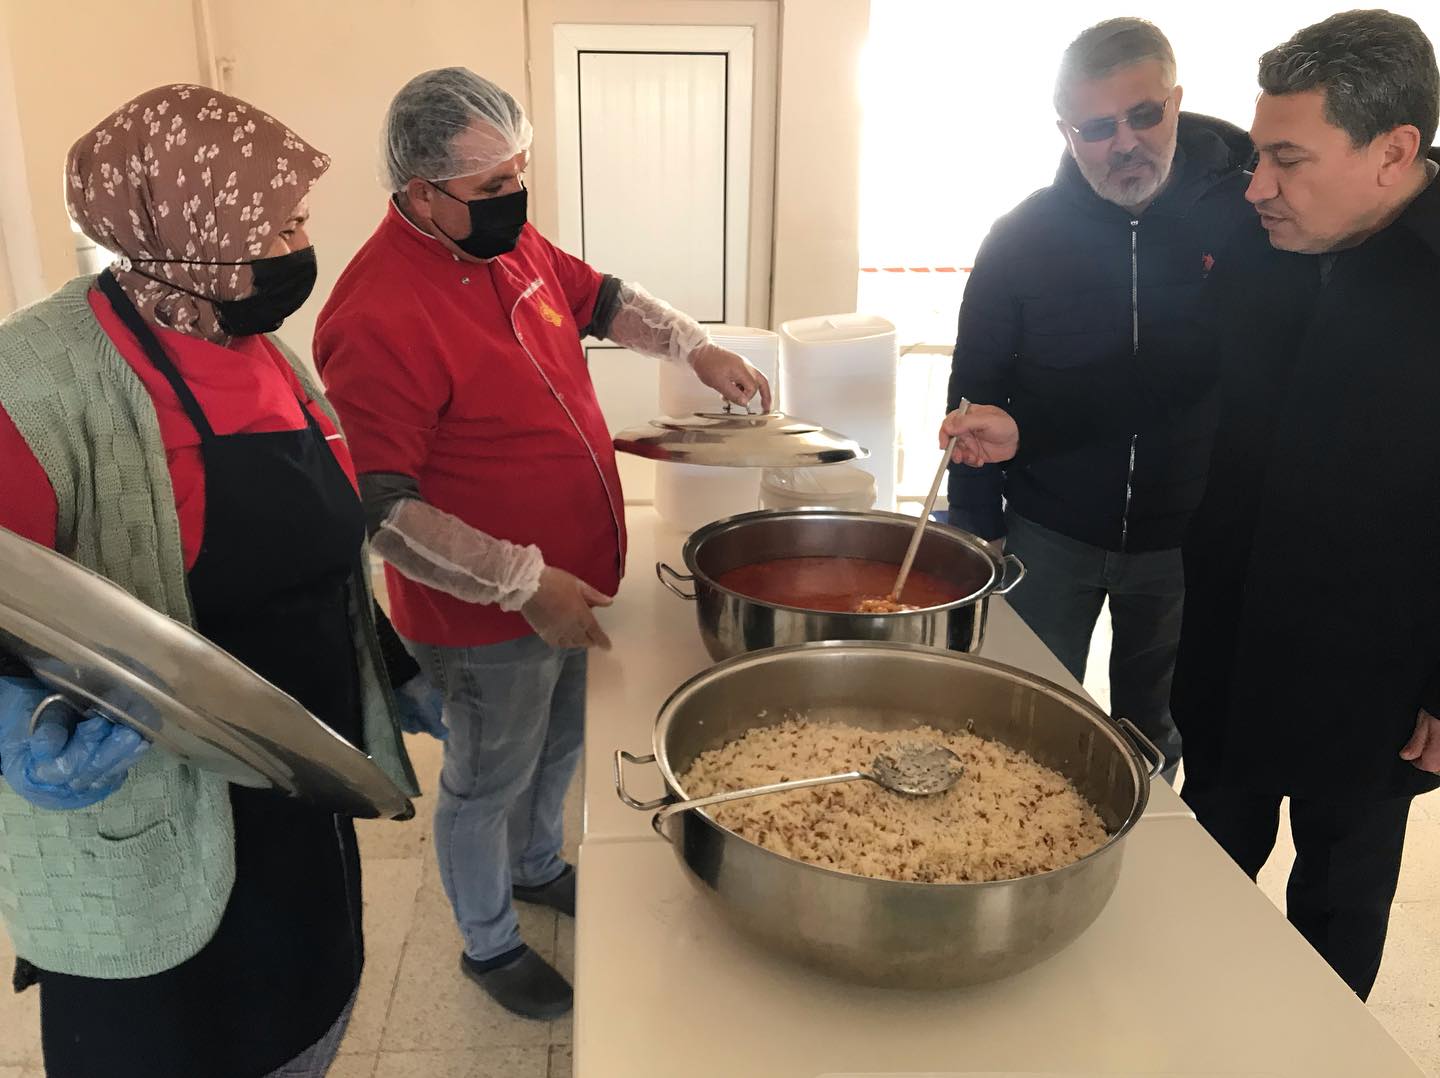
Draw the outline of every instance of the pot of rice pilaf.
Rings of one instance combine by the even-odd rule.
[[[617,791],[629,805],[650,810],[673,800],[868,767],[877,752],[914,741],[939,741],[960,756],[965,773],[952,789],[930,798],[910,798],[862,780],[743,800],[673,815],[659,827],[693,882],[740,932],[800,962],[846,980],[891,987],[940,988],[997,979],[1030,967],[1066,947],[1094,921],[1116,887],[1126,835],[1145,810],[1154,763],[1142,757],[1141,738],[1077,695],[1032,674],[975,656],[906,644],[858,641],[813,643],[744,654],[708,669],[677,689],[657,716],[653,758],[617,753]],[[639,802],[625,791],[622,759],[659,766],[669,795],[660,801]]]

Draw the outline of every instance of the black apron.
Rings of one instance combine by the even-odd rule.
[[[42,1034],[48,1078],[262,1078],[315,1043],[329,1030],[358,987],[363,960],[359,859],[352,822],[270,791],[231,786],[235,830],[236,882],[217,932],[201,952],[176,968],[143,979],[103,980],[40,972]],[[350,628],[349,585],[359,566],[364,524],[361,503],[303,400],[306,427],[290,432],[218,436],[163,348],[108,272],[99,285],[151,361],[170,383],[201,438],[205,501],[204,542],[187,578],[197,631],[294,697],[353,744],[362,742],[358,665]]]

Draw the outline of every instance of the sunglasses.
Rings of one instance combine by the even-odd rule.
[[[1085,121],[1078,125],[1064,124],[1084,141],[1092,143],[1111,139],[1116,135],[1120,124],[1127,124],[1133,131],[1142,131],[1156,127],[1162,122],[1171,99],[1167,98],[1162,103],[1148,102],[1136,106],[1120,117],[1108,117]]]

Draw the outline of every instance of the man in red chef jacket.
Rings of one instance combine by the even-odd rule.
[[[738,404],[758,395],[768,410],[771,392],[763,376],[738,355],[713,345],[700,325],[631,284],[598,272],[552,245],[527,222],[524,174],[533,129],[512,95],[464,68],[420,74],[397,93],[386,119],[387,170],[394,195],[383,220],[343,273],[316,326],[315,357],[352,448],[376,552],[385,559],[393,622],[444,697],[447,738],[434,828],[439,868],[465,942],[461,968],[504,1007],[524,1016],[552,1019],[571,1008],[571,986],[521,939],[511,898],[547,905],[574,916],[575,869],[561,859],[562,803],[582,742],[587,647],[610,644],[590,608],[608,605],[622,574],[625,546],[623,501],[614,454],[580,343],[585,336],[605,337],[632,351],[690,365],[700,380]]]

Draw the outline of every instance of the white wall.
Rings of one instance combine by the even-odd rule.
[[[771,318],[774,325],[793,318],[852,311],[855,305],[858,251],[859,174],[861,113],[858,84],[861,50],[868,32],[869,0],[783,0],[775,208],[774,275]]]
[[[0,319],[16,308],[45,294],[37,237],[30,201],[25,156],[15,95],[15,81],[10,49],[8,10],[0,6]]]
[[[192,5],[188,0],[124,0],[114,3],[59,4],[33,0],[0,0],[0,13],[10,44],[8,62],[24,162],[25,191],[17,191],[11,184],[11,167],[0,166],[1,197],[8,208],[29,201],[23,212],[32,213],[44,290],[53,290],[77,274],[74,240],[63,199],[63,168],[66,153],[75,140],[130,97],[165,82],[197,81],[199,75]],[[7,228],[7,247],[25,240]],[[0,89],[0,118],[4,118],[4,92]],[[0,140],[0,154],[8,148]]]
[[[859,108],[854,86],[859,48],[866,34],[869,0],[349,0],[130,0],[62,5],[26,0],[0,0],[0,29],[8,29],[16,120],[23,163],[0,142],[0,209],[32,204],[41,289],[51,291],[76,273],[74,246],[60,188],[64,156],[73,140],[128,97],[169,80],[213,83],[270,111],[335,160],[311,202],[321,274],[315,297],[284,329],[288,342],[307,353],[315,315],[339,271],[380,220],[387,195],[377,178],[379,136],[385,105],[404,80],[426,68],[463,63],[505,86],[530,108],[538,129],[532,168],[534,218],[542,231],[555,229],[552,28],[556,21],[751,25],[756,33],[757,125],[752,226],[752,321],[774,324],[781,319],[851,309],[855,295]],[[11,289],[19,294],[17,237],[6,231]],[[0,122],[5,120],[5,68],[0,66]],[[28,206],[11,216],[28,221]],[[0,37],[0,65],[8,60]]]
[[[498,82],[525,104],[525,0],[352,0],[346,3],[281,0],[211,0],[212,39],[224,89],[267,110],[332,158],[331,170],[317,183],[310,205],[320,275],[314,296],[299,313],[287,321],[281,335],[302,355],[309,356],[314,321],[341,270],[374,230],[386,210],[388,193],[380,178],[380,141],[385,109],[396,91],[415,74],[441,66],[465,65]]]
[[[7,249],[4,234],[0,230],[0,318],[3,318],[19,306],[9,270]]]

